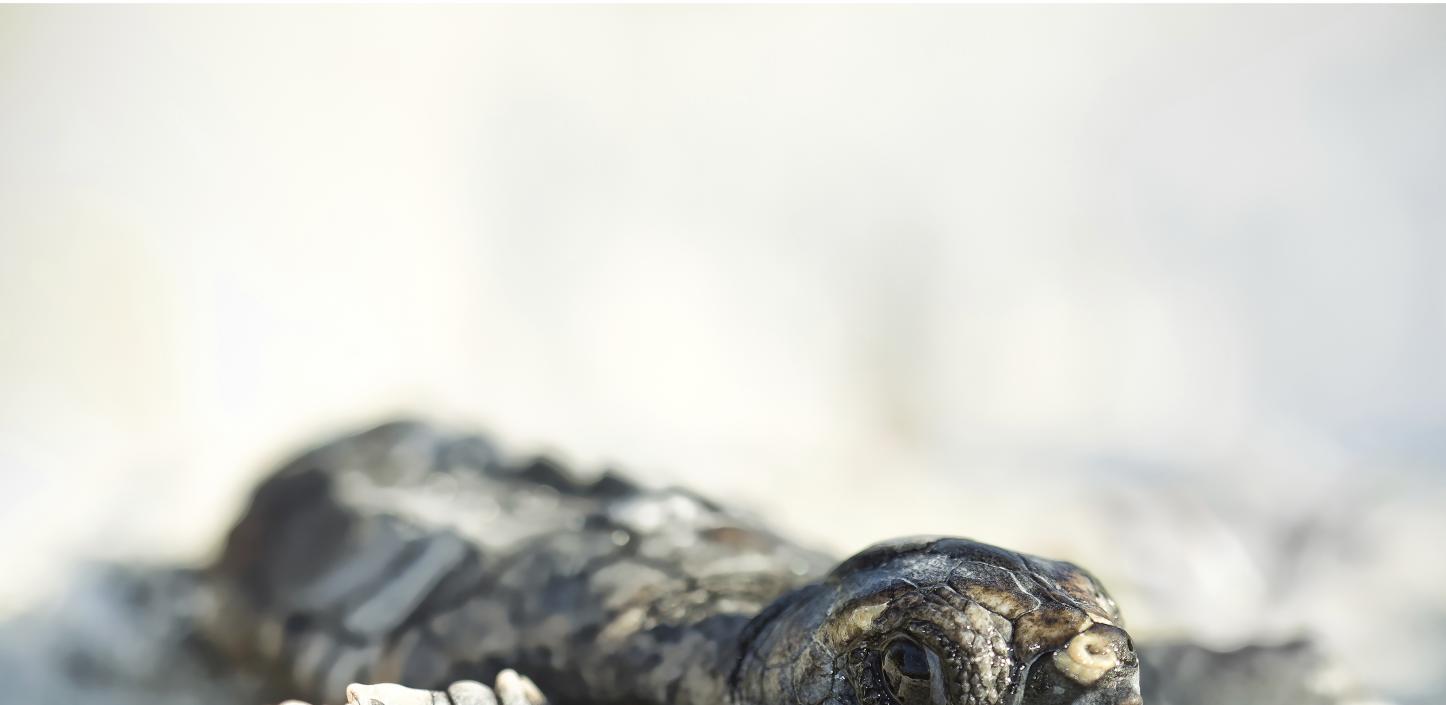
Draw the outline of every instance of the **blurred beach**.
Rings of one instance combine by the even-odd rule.
[[[291,453],[339,432],[409,414],[490,433],[511,453],[551,452],[586,471],[613,464],[652,484],[679,484],[752,509],[803,540],[843,554],[889,536],[953,533],[1084,563],[1113,588],[1135,630],[1222,646],[1313,637],[1369,687],[1403,705],[1439,702],[1446,693],[1446,566],[1446,197],[1446,7],[569,6],[17,7],[0,7],[0,486],[7,578],[0,586],[0,615],[56,595],[82,560],[205,561],[259,477]]]

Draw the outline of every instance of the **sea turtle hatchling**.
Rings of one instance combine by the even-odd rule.
[[[248,705],[285,698],[370,705],[662,705],[1141,705],[1141,662],[1115,601],[1087,571],[1069,563],[1030,556],[964,539],[922,536],[879,543],[841,562],[781,538],[753,519],[682,490],[646,490],[610,472],[584,482],[547,459],[505,462],[484,439],[401,421],[325,444],[293,460],[260,485],[214,563],[201,570],[125,570],[106,578],[105,596],[122,595],[115,620],[127,646],[99,645],[93,626],[66,638],[66,683],[32,683],[32,690],[90,703]],[[1238,705],[1335,704],[1346,700],[1311,690],[1299,673],[1283,667],[1266,674],[1281,699],[1233,698]],[[1208,682],[1213,657],[1189,653],[1191,683]],[[18,667],[6,679],[16,693],[38,670]],[[1196,686],[1190,703],[1216,704]],[[21,626],[26,652],[34,651],[29,627]],[[97,685],[83,692],[72,684],[88,679]]]
[[[270,670],[306,699],[321,700],[342,693],[353,683],[383,681],[435,689],[440,701],[454,680],[465,690],[510,668],[525,674],[560,705],[773,705],[1139,705],[1139,661],[1116,604],[1092,575],[1072,564],[1025,555],[964,539],[923,536],[880,543],[840,563],[781,538],[753,521],[685,491],[646,491],[610,473],[584,483],[545,459],[509,465],[477,437],[452,437],[422,424],[393,424],[318,449],[295,460],[263,483],[206,577],[219,607],[203,621],[203,631],[230,659]],[[401,705],[406,689],[351,686],[353,700]]]

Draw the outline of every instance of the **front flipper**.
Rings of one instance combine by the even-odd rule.
[[[490,688],[476,681],[467,680],[454,682],[444,691],[417,689],[391,683],[373,684],[352,684],[346,688],[347,705],[547,705],[546,698],[531,680],[509,669],[498,674],[494,687]],[[300,701],[291,700],[280,705],[308,705]]]

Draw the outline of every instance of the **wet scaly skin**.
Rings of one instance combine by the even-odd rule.
[[[351,684],[387,681],[430,690],[444,703],[447,684],[466,679],[489,682],[507,668],[527,674],[553,702],[567,705],[1139,705],[1138,661],[1116,605],[1089,574],[1070,564],[1028,556],[959,538],[913,538],[878,544],[841,563],[780,538],[759,523],[682,491],[648,491],[610,474],[584,483],[550,462],[504,463],[481,438],[450,435],[422,424],[398,423],[333,442],[296,459],[263,484],[204,580],[215,607],[202,619],[206,636],[228,658],[313,701],[333,700]]]

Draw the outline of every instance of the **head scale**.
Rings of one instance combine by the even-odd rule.
[[[826,579],[784,598],[757,619],[735,675],[734,686],[739,702],[808,705],[1139,705],[1138,662],[1116,605],[1094,578],[1073,564],[1032,557],[963,539],[914,537],[876,545],[839,564]]]

